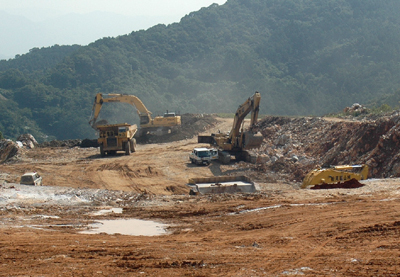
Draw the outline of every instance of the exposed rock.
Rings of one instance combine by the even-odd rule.
[[[265,143],[255,152],[258,157],[256,168],[258,173],[260,171],[277,175],[281,179],[300,182],[309,171],[320,165],[368,164],[370,168],[369,176],[374,178],[395,177],[400,177],[400,116],[397,112],[389,116],[364,118],[359,121],[354,120],[328,119],[317,117],[295,118],[268,116],[258,122],[258,129],[263,135]]]
[[[19,136],[16,141],[22,143],[23,147],[28,147],[26,148],[33,149],[36,145],[37,147],[38,143],[34,137],[30,134],[23,134]]]
[[[7,161],[17,155],[19,148],[18,144],[17,143],[7,139],[4,139],[0,140],[0,163],[3,163]]]
[[[358,115],[369,112],[368,111],[368,109],[364,106],[358,103],[354,103],[351,107],[346,107],[343,111],[345,114]]]

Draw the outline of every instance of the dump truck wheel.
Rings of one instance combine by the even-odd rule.
[[[130,146],[130,142],[129,141],[125,143],[125,155],[130,155],[131,151]]]

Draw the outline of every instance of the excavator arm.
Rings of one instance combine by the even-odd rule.
[[[260,92],[256,92],[253,96],[248,98],[242,105],[240,105],[235,114],[234,120],[233,124],[232,129],[229,135],[229,139],[235,147],[239,147],[241,143],[241,139],[237,139],[240,133],[244,133],[239,131],[241,127],[245,117],[251,112],[250,130],[252,129],[257,122],[261,97]]]
[[[152,120],[151,116],[151,112],[147,109],[141,100],[137,97],[133,95],[121,94],[106,94],[98,93],[95,97],[95,99],[92,110],[92,117],[89,123],[92,127],[92,128],[96,129],[96,123],[97,119],[102,107],[103,103],[110,102],[119,102],[131,104],[133,106],[134,106],[140,118],[140,124],[148,124]]]

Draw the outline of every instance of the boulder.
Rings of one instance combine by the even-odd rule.
[[[17,142],[21,142],[23,146],[27,148],[32,149],[36,146],[38,145],[38,143],[34,137],[30,134],[22,134],[17,138]]]
[[[18,144],[17,143],[7,139],[2,139],[4,140],[0,140],[0,163],[3,163],[15,156],[17,155],[19,148]]]

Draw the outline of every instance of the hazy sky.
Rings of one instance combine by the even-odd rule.
[[[79,13],[83,14],[98,11],[110,12],[130,16],[176,16],[177,20],[190,12],[199,10],[202,7],[206,7],[214,3],[224,4],[227,0],[0,0],[0,9],[7,12],[18,15],[22,15],[32,20],[38,20],[45,19],[69,13]]]
[[[214,3],[221,5],[228,0],[0,0],[0,35],[2,43],[0,45],[0,59],[12,58],[16,55],[26,53],[31,49],[51,46],[56,44],[63,45],[69,45],[76,44],[85,45],[105,37],[114,37],[149,28],[160,23],[168,25],[175,22],[179,22],[181,18],[190,13],[199,10],[203,7],[207,7]]]

